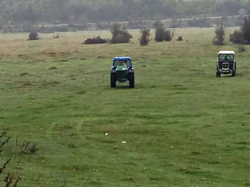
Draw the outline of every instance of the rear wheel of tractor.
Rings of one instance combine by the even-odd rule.
[[[217,77],[221,77],[221,73],[218,71],[217,70],[216,75]]]
[[[110,80],[111,88],[115,88],[116,86],[116,74],[115,73],[111,73],[110,76]]]
[[[129,74],[129,86],[130,88],[134,88],[134,73],[130,73],[132,74]]]

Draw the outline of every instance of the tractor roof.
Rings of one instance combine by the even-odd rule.
[[[126,61],[131,61],[133,60],[129,57],[116,57],[112,60],[115,61],[123,61],[128,60]]]
[[[235,55],[235,52],[233,51],[221,51],[217,54],[220,55]]]

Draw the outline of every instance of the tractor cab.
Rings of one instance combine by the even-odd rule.
[[[236,75],[236,67],[235,52],[233,51],[220,51],[218,54],[217,67],[216,76],[219,77],[222,75],[220,74],[229,74],[231,73],[233,77]]]
[[[132,69],[132,59],[129,57],[116,57],[113,59],[113,63],[112,68],[114,70],[125,70],[125,69],[127,70]]]

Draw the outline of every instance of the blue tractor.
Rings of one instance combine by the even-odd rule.
[[[135,79],[133,66],[132,65],[132,59],[129,57],[116,57],[113,59],[113,63],[111,69],[110,76],[110,80],[111,88],[115,88],[116,86],[116,81],[123,82],[129,81],[129,86],[130,88],[134,88],[134,79]]]

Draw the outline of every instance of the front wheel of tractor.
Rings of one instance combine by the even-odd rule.
[[[236,75],[236,71],[234,69],[232,72],[232,77],[235,77]]]
[[[130,88],[134,88],[134,73],[130,73],[132,74],[129,74],[129,86]]]
[[[115,88],[116,86],[116,74],[115,73],[111,73],[110,76],[110,80],[111,88]]]
[[[217,77],[221,77],[221,73],[218,71],[217,70],[216,75]]]

